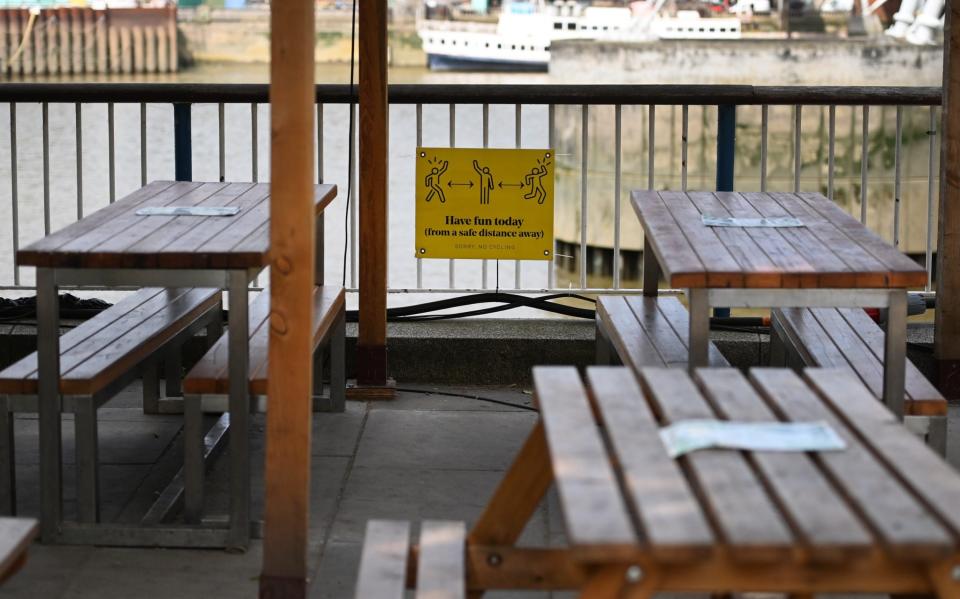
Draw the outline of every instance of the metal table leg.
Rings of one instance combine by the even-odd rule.
[[[41,506],[41,540],[46,543],[56,541],[62,521],[62,490],[61,409],[59,393],[59,316],[58,293],[54,269],[37,268],[38,380],[38,401],[39,423]]]
[[[658,286],[661,273],[659,264],[650,242],[649,237],[645,232],[643,255],[643,295],[648,296],[654,296],[658,295]]]
[[[249,444],[250,406],[248,390],[249,351],[248,346],[248,279],[246,271],[237,270],[229,272],[229,395],[230,429],[230,532],[228,538],[228,549],[245,550],[248,545],[250,536],[250,505],[251,501]]]
[[[688,366],[690,370],[708,365],[709,343],[709,321],[710,315],[709,310],[710,306],[708,289],[702,288],[698,289],[688,289],[687,294],[689,305],[689,359]]]
[[[907,313],[906,290],[901,289],[890,290],[889,299],[888,314],[885,334],[883,399],[886,406],[902,419],[904,414],[905,373],[906,367],[906,323]]]

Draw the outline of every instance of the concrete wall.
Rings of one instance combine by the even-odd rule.
[[[941,85],[943,47],[919,47],[895,42],[882,38],[874,40],[851,40],[824,38],[786,40],[748,39],[737,41],[706,41],[674,40],[639,43],[617,42],[604,43],[569,41],[552,43],[550,71],[552,78],[575,80],[580,83],[619,81],[623,83],[682,84],[693,82],[707,84],[796,85]]]
[[[187,50],[195,60],[203,62],[223,62],[268,63],[270,50],[269,12],[257,10],[225,10],[211,11],[198,10],[194,11],[181,11],[179,26],[187,46]],[[315,58],[318,63],[348,63],[350,56],[350,20],[351,14],[349,10],[332,10],[317,12]],[[425,62],[425,56],[420,48],[420,42],[412,22],[391,24],[389,35],[389,57],[391,64],[399,66],[422,66]]]

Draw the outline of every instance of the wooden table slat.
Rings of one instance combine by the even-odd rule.
[[[690,474],[699,488],[726,547],[734,559],[744,561],[769,562],[781,560],[790,555],[794,544],[793,535],[773,501],[768,497],[743,454],[738,452],[705,450],[694,452],[681,458],[688,465]],[[649,401],[654,402],[663,424],[689,419],[713,419],[717,416],[701,395],[685,371],[680,369],[645,368],[641,370],[642,387]]]
[[[768,193],[769,197],[780,205],[789,215],[800,219],[821,245],[832,252],[856,273],[856,286],[869,287],[882,287],[887,286],[889,275],[887,266],[865,250],[829,219],[792,193]]]
[[[794,265],[778,263],[778,256],[769,256],[754,239],[755,235],[750,229],[732,227],[716,227],[716,234],[738,263],[750,265],[749,272],[745,274],[745,285],[749,287],[779,287],[783,285],[781,273],[781,267]],[[731,211],[711,192],[689,192],[688,196],[701,213],[721,217],[739,216]],[[793,262],[803,259],[791,253],[789,257]]]
[[[856,511],[869,522],[873,530],[880,535],[880,543],[895,556],[903,558],[932,559],[942,557],[951,550],[952,542],[949,534],[891,474],[842,422],[819,400],[817,395],[792,371],[777,369],[752,369],[750,376],[754,384],[764,397],[779,414],[792,422],[823,421],[828,423],[848,445],[843,451],[822,452],[817,455],[818,462]]]
[[[856,275],[846,263],[837,256],[833,248],[824,246],[807,226],[795,228],[781,228],[772,230],[779,236],[792,251],[803,257],[812,267],[817,276],[799,286],[809,287],[852,287],[856,285],[857,279]],[[756,209],[760,216],[777,218],[792,216],[767,193],[745,193],[740,196]]]
[[[673,329],[679,336],[681,342],[685,348],[688,347],[689,315],[685,307],[677,302],[661,302],[655,303],[660,313],[670,324]],[[708,361],[709,365],[723,367],[728,365],[728,363],[721,353],[716,345],[717,344],[708,344]],[[682,363],[687,364],[687,358],[685,357]]]
[[[714,546],[714,536],[694,494],[676,462],[669,457],[658,435],[658,425],[648,405],[642,399],[641,389],[629,369],[613,367],[590,367],[587,374],[595,405],[606,429],[617,466],[621,472],[632,507],[641,525],[642,541],[654,556],[665,561],[692,561],[710,553]]]
[[[824,331],[838,347],[842,347],[844,356],[854,370],[859,373],[863,381],[877,398],[882,396],[884,368],[880,358],[873,354],[868,347],[864,345],[857,331],[833,308],[813,308],[808,311],[822,326]],[[883,350],[881,342],[881,356]]]
[[[688,360],[688,349],[684,340],[686,331],[676,331],[658,306],[659,302],[657,297],[639,296],[625,296],[624,299],[645,333],[651,338],[657,340],[656,347],[664,363],[668,365],[686,364]]]
[[[876,326],[869,326],[875,324],[868,314],[861,309],[851,308],[840,308],[838,312],[869,348],[878,361],[883,359],[885,342],[883,330]],[[939,392],[927,378],[917,369],[907,368],[905,373],[906,379],[906,390],[907,396],[913,399],[923,399],[936,398],[941,396]]]
[[[222,187],[222,183],[206,183],[196,182],[193,187],[174,185],[146,201],[135,205],[123,198],[115,202],[126,209],[107,221],[66,243],[56,250],[56,255],[82,256],[86,260],[90,261],[91,266],[100,264],[96,260],[103,252],[98,253],[93,250],[106,241],[120,239],[127,245],[137,238],[131,236],[131,231],[139,231],[141,236],[145,226],[151,228],[163,221],[155,220],[162,217],[138,216],[135,211],[143,207],[160,207],[202,200]],[[76,223],[66,228],[76,227]]]
[[[801,536],[801,542],[807,550],[813,549],[817,559],[844,560],[855,555],[864,555],[872,550],[872,537],[818,469],[811,457],[802,453],[750,452],[751,459],[782,507],[790,514],[790,520]],[[745,422],[774,422],[779,420],[755,391],[741,372],[735,369],[710,369],[700,368],[695,374],[701,390],[724,419]]]
[[[0,584],[16,571],[23,562],[23,557],[27,552],[32,541],[36,537],[38,530],[38,521],[32,518],[0,517]]]
[[[820,194],[647,191],[634,191],[631,196],[632,203],[669,284],[673,287],[824,288],[897,288],[924,285],[925,270],[885,242]],[[703,214],[743,218],[795,216],[804,222],[804,227],[788,228],[744,227],[708,227],[701,222]]]
[[[97,235],[91,235],[94,239],[88,252],[93,255],[119,253],[128,254],[130,248],[158,231],[163,231],[178,221],[193,220],[195,225],[208,218],[193,216],[166,216],[160,215],[138,216],[133,212],[129,212],[123,217],[132,220],[125,228],[101,239],[96,239]],[[230,185],[225,183],[213,182],[205,184],[165,205],[171,207],[194,207],[202,205],[211,205],[229,191]],[[156,205],[147,201],[146,205]],[[230,219],[234,217],[217,217]]]
[[[895,287],[906,287],[921,286],[926,283],[926,272],[924,268],[883,240],[842,209],[819,194],[802,192],[795,195],[832,222],[849,237],[886,266],[890,272],[889,285]]]
[[[359,599],[402,599],[405,593],[410,532],[410,523],[405,521],[370,520],[367,524],[361,555],[355,597]]]
[[[740,228],[753,238],[767,255],[775,262],[781,271],[784,287],[800,287],[807,286],[816,281],[816,266],[789,242],[780,230],[760,227]],[[715,197],[729,211],[730,215],[736,218],[757,218],[764,215],[741,194],[733,192],[716,192]]]
[[[749,271],[748,265],[738,263],[718,237],[713,228],[703,226],[700,213],[685,193],[664,191],[659,193],[660,199],[675,220],[675,226],[679,227],[700,259],[707,271],[707,285],[713,287],[743,287],[744,272]]]
[[[269,246],[269,183],[236,183],[154,182],[107,207],[18,252],[20,264],[64,268],[162,268],[189,269],[256,268],[266,265]],[[143,206],[234,205],[241,208],[239,215],[227,217],[168,216],[136,216],[135,211]],[[336,197],[336,185],[317,185],[314,189],[314,210],[319,215]]]
[[[576,369],[572,367],[535,367],[533,371],[534,385],[549,448],[554,478],[563,510],[569,543],[576,554],[586,560],[600,560],[628,556],[634,552],[637,539],[603,442],[595,425],[586,392]]]
[[[230,217],[211,217],[205,218],[194,216],[176,216],[172,217],[158,217],[170,219],[127,248],[125,252],[134,254],[161,253],[174,243],[182,243],[185,238],[190,239],[189,234],[199,229],[205,232],[217,226],[229,226]],[[269,194],[269,186],[264,189],[253,183],[230,183],[196,204],[196,206],[213,207],[231,206],[243,209],[250,205],[256,197],[266,198]],[[198,244],[191,246],[180,246],[189,248],[198,246]]]
[[[678,287],[692,286],[701,287],[706,284],[706,271],[699,257],[686,238],[678,228],[670,213],[664,205],[655,191],[642,191],[636,190],[631,193],[631,203],[643,226],[646,237],[654,249],[665,277],[670,285]]]
[[[158,266],[162,268],[177,268],[182,266],[183,260],[181,254],[195,251],[221,232],[231,226],[234,222],[229,218],[212,218],[204,220],[202,226],[196,226],[173,239],[167,239],[167,244],[158,250]],[[249,211],[259,204],[268,200],[270,191],[269,184],[260,184],[252,187],[226,205],[240,206],[242,211]],[[141,248],[132,248],[136,250]]]
[[[798,328],[798,333],[807,339],[816,339],[812,342],[806,343],[795,340],[793,345],[800,350],[808,350],[816,353],[816,360],[811,360],[811,356],[803,356],[805,363],[815,362],[825,367],[843,368],[848,367],[848,363],[842,351],[838,348],[830,337],[822,329],[808,308],[786,308],[782,310]],[[785,334],[790,335],[791,331],[788,327]]]
[[[125,329],[123,322],[135,320],[144,308],[144,304],[158,301],[158,297],[165,292],[164,288],[146,288],[135,293],[129,294],[114,305],[114,309],[101,312],[86,322],[86,327],[76,327],[69,330],[60,337],[61,355],[74,353],[77,347],[89,341],[91,337],[106,334],[103,332],[118,328]],[[4,392],[12,394],[23,393],[36,393],[36,383],[27,383],[27,379],[36,380],[37,366],[37,353],[32,353],[3,370]],[[60,363],[61,373],[71,367],[70,361],[61,357]],[[17,380],[21,380],[22,387],[7,386]]]
[[[442,521],[426,520],[421,526],[417,572],[417,579],[416,599],[462,599],[466,596],[465,547],[466,534],[465,523],[458,521]]]
[[[608,333],[611,337],[611,341],[618,348],[622,346],[622,351],[618,350],[618,354],[628,361],[635,356],[638,361],[637,367],[641,364],[659,363],[662,358],[655,345],[645,334],[637,335],[621,335],[619,331],[633,331],[636,317],[624,296],[610,296],[604,304],[598,303],[598,310],[601,310],[611,324]]]
[[[960,496],[960,478],[952,467],[903,426],[901,422],[861,385],[855,375],[841,370],[806,369],[804,377],[847,426],[856,431],[860,441],[866,445],[918,496],[950,527],[955,538],[960,534],[960,511],[957,507]]]
[[[220,296],[215,290],[204,288],[192,288],[139,324],[134,330],[136,334],[125,335],[105,348],[99,350],[80,361],[69,371],[62,375],[61,385],[66,393],[83,393],[89,391],[88,387],[101,388],[103,380],[113,380],[145,358],[157,351],[167,339],[157,339],[157,335],[163,331],[175,330],[194,320],[220,301]],[[72,387],[73,380],[78,382],[77,388]],[[172,327],[170,323],[179,323]],[[131,350],[137,348],[136,352]]]
[[[125,197],[123,202],[116,202],[86,216],[81,220],[42,238],[20,249],[19,254],[22,265],[46,265],[27,260],[35,260],[42,254],[46,254],[61,248],[64,244],[74,240],[88,232],[152,199],[162,192],[178,195],[199,185],[193,182],[154,181]]]

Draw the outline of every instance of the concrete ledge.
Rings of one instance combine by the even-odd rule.
[[[572,365],[583,367],[593,364],[595,359],[595,331],[593,321],[565,319],[468,319],[414,323],[390,323],[388,327],[388,357],[390,376],[401,382],[425,382],[443,384],[511,385],[529,383],[531,368],[536,365]],[[768,335],[744,332],[714,331],[711,337],[734,367],[743,368],[768,364],[769,340]],[[36,329],[32,324],[0,325],[0,367],[5,367],[36,349]],[[928,324],[910,324],[908,339],[911,343],[907,354],[926,376],[935,382],[935,364],[932,355],[933,326]],[[191,366],[206,350],[202,332],[185,345],[183,363]],[[347,369],[349,378],[355,372],[356,324],[350,322],[347,326]]]

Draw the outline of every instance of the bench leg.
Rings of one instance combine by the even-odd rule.
[[[203,421],[202,400],[200,395],[186,395],[184,399],[184,518],[187,523],[199,523],[202,517],[204,497],[204,481],[203,436],[202,427]]]
[[[648,296],[657,296],[660,276],[661,275],[660,266],[653,250],[652,245],[649,241],[649,237],[645,234],[643,254],[643,295]]]
[[[218,307],[212,311],[213,313],[210,321],[206,327],[206,340],[205,338],[206,349],[210,349],[222,335],[224,328],[222,307]]]
[[[772,326],[769,334],[770,352],[769,366],[781,368],[786,367],[787,363],[786,349],[783,340],[778,332]]]
[[[9,400],[4,394],[0,399],[0,515],[12,516],[16,514],[16,490],[15,457],[13,422],[13,414],[9,409]]]
[[[178,397],[182,396],[182,347],[171,347],[165,352],[164,357],[166,397]]]
[[[246,271],[237,270],[229,272],[229,342],[228,346],[229,380],[230,446],[230,526],[227,543],[229,551],[244,551],[248,548],[250,536],[250,519],[251,485],[249,436],[250,428],[250,402],[248,382],[249,370],[248,280]]]
[[[947,443],[948,435],[947,428],[948,418],[945,416],[930,416],[929,421],[927,443],[931,448],[940,455],[946,457],[947,453]]]
[[[600,321],[596,319],[595,352],[596,359],[595,363],[599,365],[613,365],[613,360],[610,341]]]
[[[75,420],[75,435],[77,482],[77,497],[79,518],[79,522],[90,523],[99,522],[99,481],[98,438],[96,411],[96,407],[92,397],[85,397],[76,399]]]
[[[906,341],[907,311],[906,292],[903,288],[890,291],[887,323],[885,335],[883,396],[884,403],[892,412],[902,419],[904,415],[904,399],[906,360]]]
[[[142,381],[143,387],[143,414],[160,414],[160,392],[159,365],[157,360],[151,359],[146,364],[143,371]]]
[[[331,381],[330,385],[331,409],[335,412],[341,412],[345,411],[346,387],[345,356],[345,312],[343,309],[337,317],[330,340],[330,359]]]
[[[324,381],[324,369],[325,353],[323,345],[320,345],[314,352],[313,358],[312,391],[314,397],[318,398],[323,395]]]
[[[708,290],[701,288],[699,289],[688,289],[687,294],[689,305],[689,337],[688,344],[689,362],[688,366],[691,371],[696,368],[708,366],[710,335],[709,321],[710,317]]]

